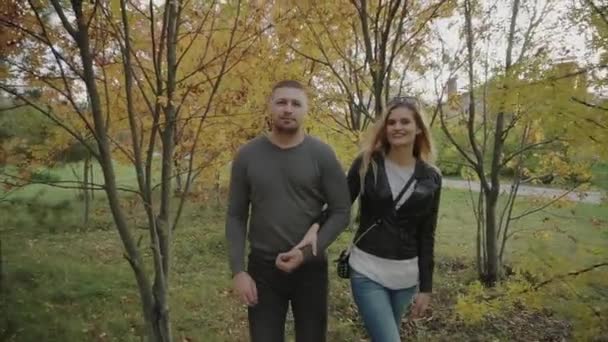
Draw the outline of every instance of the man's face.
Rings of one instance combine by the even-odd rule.
[[[277,130],[280,133],[295,134],[298,130],[307,112],[307,96],[303,90],[295,88],[289,88],[277,88],[273,93],[270,102],[270,110],[272,118],[273,128]]]

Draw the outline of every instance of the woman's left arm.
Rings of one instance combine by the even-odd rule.
[[[432,288],[434,265],[434,256],[435,234],[438,217],[438,211],[440,202],[442,181],[440,175],[436,175],[437,179],[438,187],[433,196],[432,205],[429,217],[424,220],[424,224],[420,225],[420,230],[418,236],[418,247],[419,253],[418,258],[420,282],[420,292],[425,293],[432,293]]]
[[[429,217],[425,219],[423,224],[419,227],[418,242],[418,247],[419,253],[418,257],[419,273],[419,292],[416,296],[411,311],[411,318],[419,318],[423,316],[429,305],[432,289],[434,266],[434,255],[435,233],[437,223],[442,181],[440,175],[436,175],[437,179],[438,187],[433,196],[432,202],[432,206]]]

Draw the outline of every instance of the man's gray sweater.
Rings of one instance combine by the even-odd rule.
[[[320,214],[324,204],[328,203],[328,218],[319,230],[317,247],[319,255],[331,244],[348,223],[350,216],[350,203],[349,192],[343,170],[330,146],[313,137],[306,136],[302,143],[294,147],[285,149],[278,147],[265,136],[259,136],[240,148],[233,161],[231,174],[226,229],[226,236],[229,246],[230,267],[233,275],[245,269],[244,260],[246,236],[248,237],[251,249],[269,256],[288,251],[299,242]],[[310,257],[310,253],[305,253],[306,259]]]

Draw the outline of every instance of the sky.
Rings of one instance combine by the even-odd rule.
[[[563,19],[572,5],[580,4],[580,0],[523,0],[524,7],[519,11],[518,31],[524,31],[530,19],[530,9],[535,8],[539,11],[547,4],[549,9],[542,22],[536,31],[536,37],[542,41],[551,58],[557,61],[561,59],[569,59],[576,60],[581,67],[596,63],[599,59],[599,52],[587,50],[587,44],[590,38],[590,32],[565,25]],[[489,53],[490,59],[490,65],[503,65],[505,60],[506,40],[511,13],[511,1],[501,0],[481,0],[484,11],[488,11],[492,28],[496,30],[492,35],[491,45],[484,46],[483,42],[479,42],[478,46]],[[431,41],[430,48],[436,52],[429,55],[429,59],[435,58],[437,63],[445,66],[443,62],[440,51],[443,42],[450,60],[456,56],[459,48],[465,43],[459,35],[465,21],[460,10],[453,17],[437,20],[431,25],[437,38]],[[450,74],[449,70],[439,71],[435,70],[421,75],[408,75],[406,78],[411,86],[424,100],[431,101],[436,97],[436,78],[440,79],[440,84],[445,84]],[[464,67],[457,73],[459,89],[463,89],[467,86],[466,81],[466,71]],[[483,72],[483,67],[482,63],[476,63],[476,72],[480,79]],[[514,55],[518,55],[522,44],[515,44]],[[55,15],[52,19],[56,24],[60,24],[59,20]],[[155,0],[159,5],[163,0]],[[465,58],[465,54],[461,54],[459,58]],[[473,25],[479,25],[478,21]]]
[[[575,0],[529,0],[521,2],[530,5],[535,5],[539,11],[547,4],[549,9],[536,31],[536,41],[542,41],[542,45],[554,62],[562,60],[574,60],[582,67],[597,63],[599,59],[599,51],[591,51],[587,48],[591,35],[590,30],[583,30],[571,27],[563,20],[568,13],[569,7],[578,2]],[[489,40],[489,45],[479,41],[478,47],[490,55],[490,65],[504,65],[506,57],[507,39],[510,20],[512,10],[511,1],[495,0],[493,1],[482,1],[485,10],[495,6],[490,16],[492,25],[498,32],[492,33],[493,39]],[[464,24],[464,18],[458,14],[453,17],[438,20],[433,24],[433,28],[444,43],[450,57],[456,56],[459,48],[463,46],[464,42],[459,33]],[[411,79],[416,90],[420,91],[423,98],[429,100],[435,97],[435,73],[424,74],[421,80],[418,76]],[[530,21],[530,11],[522,8],[518,15],[518,31],[524,32]],[[462,90],[467,84],[466,70],[462,68],[457,74],[458,82],[458,88]],[[478,76],[483,75],[483,63],[476,63],[475,70]],[[439,74],[441,82],[446,83],[450,73],[445,71]],[[513,55],[518,56],[521,50],[521,43],[514,45]],[[441,45],[438,39],[431,44],[432,49],[440,49]],[[460,58],[465,58],[464,53]],[[480,23],[474,22],[474,26]],[[537,50],[533,47],[532,52]]]

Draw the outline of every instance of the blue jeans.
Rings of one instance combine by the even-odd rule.
[[[409,288],[397,290],[391,290],[357,272],[351,268],[351,274],[350,278],[353,297],[370,338],[374,342],[399,342],[400,338],[399,329],[402,315],[406,307],[409,307],[417,291],[417,286]]]

